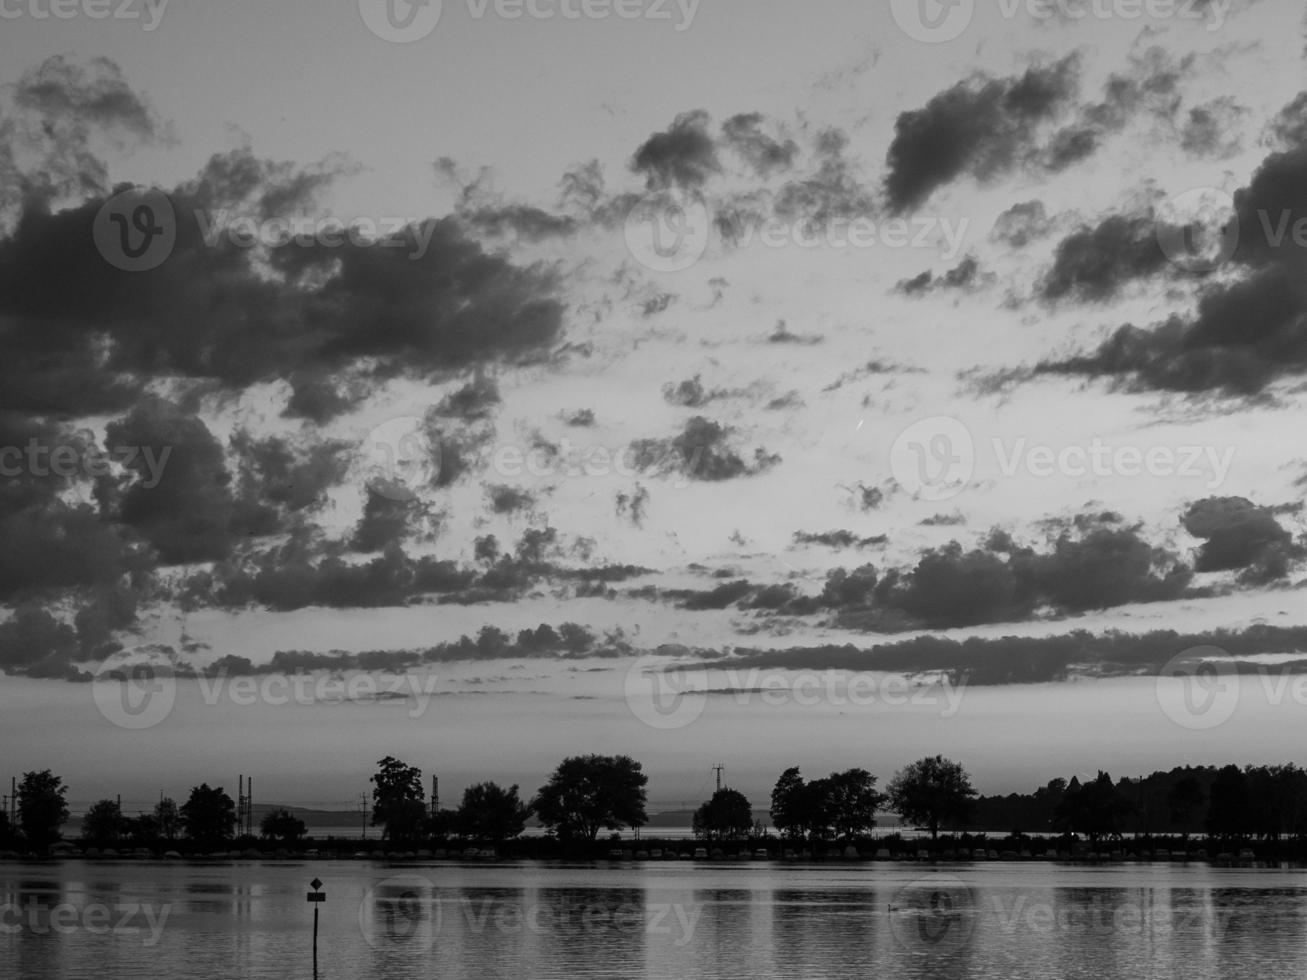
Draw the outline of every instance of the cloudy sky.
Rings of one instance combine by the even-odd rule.
[[[1162,692],[1173,659],[1207,646],[1256,665],[1292,661],[1305,644],[1303,379],[1307,372],[1307,97],[1302,6],[1278,0],[781,4],[767,0],[488,0],[231,3],[10,0],[0,32],[0,761],[9,772],[53,767],[82,799],[174,792],[251,773],[286,802],[347,801],[387,752],[442,775],[450,791],[486,776],[536,786],[564,753],[622,750],[646,762],[655,800],[695,799],[718,760],[760,801],[782,768],[862,765],[884,776],[925,752],[958,756],[991,793],[1103,766],[1118,775],[1187,762],[1278,762],[1290,759],[1296,693],[1256,674],[1226,717],[1184,715]],[[119,671],[143,663],[165,681],[124,708]]]

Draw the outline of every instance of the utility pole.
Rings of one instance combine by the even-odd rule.
[[[362,839],[366,840],[367,824],[367,811],[368,805],[366,792],[360,795],[360,801],[362,816]]]
[[[716,774],[716,791],[720,792],[722,788],[722,773],[724,769],[724,764],[718,763],[712,766],[712,767]]]

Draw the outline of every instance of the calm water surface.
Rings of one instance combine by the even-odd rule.
[[[215,863],[71,862],[0,864],[0,953],[5,975],[25,978],[312,978],[312,906],[306,899],[310,879],[321,878],[327,898],[321,906],[318,976],[324,980],[380,978],[790,978],[794,977],[997,978],[1274,978],[1307,975],[1307,871],[1249,870],[1161,864],[1090,868],[1037,863],[940,866],[675,863],[570,865],[533,863],[392,865],[357,862]]]

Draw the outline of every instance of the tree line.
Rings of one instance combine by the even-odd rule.
[[[775,833],[785,840],[809,845],[869,837],[886,811],[937,839],[941,831],[1010,830],[1014,837],[1029,832],[1083,836],[1092,844],[1127,833],[1205,834],[1226,840],[1307,838],[1307,772],[1293,764],[1270,766],[1185,767],[1118,782],[1102,771],[1093,780],[1055,779],[1030,794],[981,797],[961,764],[937,755],[918,760],[898,771],[881,791],[876,776],[859,767],[807,780],[796,766],[783,771],[771,791],[769,812]],[[505,787],[490,780],[467,786],[457,807],[437,810],[427,804],[421,770],[387,755],[372,776],[372,825],[382,828],[382,840],[398,847],[453,839],[498,844],[520,837],[533,815],[552,838],[564,843],[593,844],[601,832],[642,828],[647,822],[647,774],[631,757],[590,754],[565,758],[530,800],[523,799],[517,785]],[[183,804],[165,797],[150,812],[126,817],[115,800],[100,800],[85,814],[82,841],[107,846],[128,842],[149,848],[183,843],[200,850],[221,848],[236,838],[236,804],[223,787],[195,786]],[[58,841],[69,814],[63,780],[47,770],[25,773],[17,790],[17,826],[0,813],[0,845],[44,854]],[[741,841],[770,834],[756,821],[749,798],[734,788],[722,787],[693,812],[692,825],[697,838],[715,841]],[[262,816],[259,832],[264,840],[290,845],[304,840],[308,827],[289,810],[277,808]]]

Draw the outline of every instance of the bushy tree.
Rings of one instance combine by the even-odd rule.
[[[519,798],[517,784],[505,789],[492,782],[486,782],[467,787],[464,792],[461,805],[457,811],[456,824],[464,837],[497,843],[520,836],[530,813],[529,807]]]
[[[182,829],[181,815],[177,803],[172,799],[166,796],[154,807],[153,816],[160,837],[165,840],[172,841],[179,835]]]
[[[933,840],[937,839],[940,827],[966,818],[977,794],[971,784],[969,776],[960,764],[937,755],[916,761],[898,772],[887,787],[889,804],[905,821],[930,830]]]
[[[645,807],[647,778],[640,764],[626,756],[587,755],[566,758],[560,763],[545,786],[540,789],[531,807],[543,824],[562,838],[593,842],[601,829],[618,831],[626,827],[639,827],[648,821]]]
[[[38,853],[44,853],[61,838],[61,826],[69,820],[69,812],[66,801],[67,790],[60,777],[54,776],[50,770],[25,773],[18,787],[18,823],[23,837],[28,847]]]
[[[124,833],[124,821],[118,801],[110,799],[102,799],[94,804],[88,811],[83,820],[82,837],[89,841],[104,843],[116,843]]]
[[[370,778],[374,785],[372,825],[383,827],[383,839],[398,843],[412,842],[421,838],[427,816],[421,769],[407,765],[394,757],[387,756],[378,763],[380,770]]]
[[[187,837],[194,843],[203,847],[212,847],[230,840],[233,836],[236,822],[235,803],[222,787],[212,788],[206,783],[192,789],[187,802],[181,806],[179,812]]]
[[[711,840],[739,839],[747,836],[753,829],[752,807],[747,798],[738,790],[723,788],[714,793],[712,797],[698,808],[692,819],[693,830],[696,836]]]
[[[260,823],[260,831],[263,838],[288,843],[296,843],[307,834],[307,827],[304,821],[285,808],[276,808],[265,813]]]

